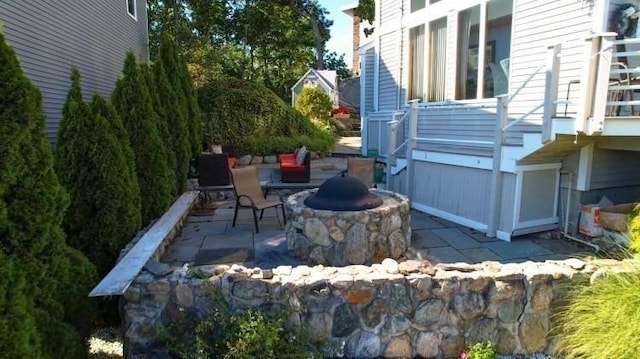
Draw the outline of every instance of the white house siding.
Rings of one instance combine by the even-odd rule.
[[[590,5],[586,1],[528,0],[516,1],[512,22],[512,35],[510,69],[511,73],[510,82],[510,89],[511,93],[518,89],[533,72],[542,64],[547,63],[547,46],[562,43],[562,53],[560,69],[559,96],[565,97],[570,80],[580,80],[584,51],[584,40],[590,33],[593,19]],[[510,116],[516,117],[524,114],[543,102],[545,85],[545,75],[543,70],[533,78],[508,107]],[[570,96],[574,103],[578,98],[580,85],[572,85]],[[527,118],[534,123],[541,123],[542,109]],[[568,113],[575,112],[575,106],[570,106]]]
[[[61,117],[61,112],[70,84],[69,78],[72,66],[78,66],[82,77],[83,95],[87,101],[96,92],[104,96],[109,96],[122,69],[126,52],[130,50],[143,62],[148,61],[148,39],[146,9],[146,1],[137,0],[137,20],[128,15],[126,1],[112,1],[94,0],[34,1],[2,0],[0,4],[0,18],[7,41],[15,49],[25,73],[42,92],[44,109],[47,116],[47,136],[51,141],[55,141]]]
[[[402,19],[402,11],[403,5],[402,1],[398,0],[381,0],[380,5],[380,29],[375,29],[376,31],[380,30],[382,33],[390,29],[398,28],[400,23]]]

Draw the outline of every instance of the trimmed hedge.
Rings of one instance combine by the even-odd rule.
[[[328,127],[313,123],[298,111],[286,104],[274,93],[262,85],[234,78],[216,79],[200,88],[198,98],[205,117],[205,137],[209,143],[234,145],[238,154],[265,155],[291,151],[300,144],[306,145],[309,149],[321,153],[326,153],[330,152],[334,142],[333,135]]]
[[[142,225],[145,226],[163,213],[171,202],[173,172],[168,167],[166,157],[166,147],[158,132],[158,122],[157,115],[153,109],[152,100],[140,69],[133,54],[129,52],[125,61],[123,72],[123,77],[118,80],[112,95],[112,102],[123,122],[128,134],[135,158],[135,166],[141,194],[141,211]]]
[[[81,253],[66,244],[61,224],[69,199],[55,174],[51,147],[45,136],[45,121],[40,92],[24,75],[14,51],[6,44],[4,35],[0,33],[0,122],[0,334],[0,354],[12,358],[81,358],[86,356],[83,338],[92,319],[89,300],[86,295],[97,280],[95,268]]]

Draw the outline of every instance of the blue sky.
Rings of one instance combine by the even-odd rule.
[[[328,18],[334,21],[334,22],[331,28],[331,39],[327,42],[327,47],[330,51],[334,51],[340,54],[345,53],[345,61],[348,67],[351,68],[352,52],[352,28],[351,17],[348,16],[341,11],[342,8],[348,5],[357,4],[357,0],[319,0],[319,2],[323,7],[327,9],[329,13]]]

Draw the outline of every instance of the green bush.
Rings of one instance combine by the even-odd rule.
[[[153,65],[161,65],[168,78],[169,84],[174,92],[175,98],[170,99],[175,102],[163,102],[166,104],[174,107],[176,111],[182,113],[182,121],[186,129],[186,139],[188,147],[192,156],[197,155],[201,150],[203,138],[202,129],[202,115],[198,103],[197,92],[194,87],[194,83],[190,75],[185,62],[180,57],[176,48],[174,39],[166,32],[161,36],[158,56],[159,60]]]
[[[167,149],[172,153],[175,160],[175,164],[172,168],[175,174],[175,193],[180,194],[184,191],[189,167],[189,161],[191,157],[191,149],[188,129],[186,119],[186,108],[182,105],[178,105],[185,102],[171,86],[161,57],[161,61],[157,62],[153,65],[153,83],[159,102],[154,109],[161,109],[162,116],[159,116],[159,122],[164,122],[169,134],[167,141]],[[160,50],[162,54],[163,47],[161,46]]]
[[[126,128],[135,158],[135,166],[141,194],[141,210],[142,226],[147,225],[151,220],[160,216],[166,209],[171,201],[173,172],[169,169],[166,158],[166,149],[158,131],[158,118],[153,109],[152,100],[142,74],[132,53],[128,53],[124,66],[122,78],[118,79],[112,95],[112,101]]]
[[[0,334],[0,351],[3,356],[14,358],[80,358],[86,356],[83,340],[88,324],[92,319],[87,293],[97,280],[95,269],[88,260],[77,251],[67,246],[61,224],[69,199],[55,174],[51,147],[45,136],[45,119],[39,90],[24,76],[14,51],[6,44],[4,36],[0,33],[0,122]]]
[[[296,99],[294,107],[304,115],[313,120],[319,121],[320,123],[327,124],[331,115],[331,111],[333,107],[333,103],[329,95],[316,84],[306,84],[300,94]]]
[[[158,132],[166,150],[164,155],[168,168],[172,171],[170,181],[171,182],[172,194],[177,195],[178,193],[178,181],[176,177],[177,162],[175,153],[172,149],[172,137],[169,129],[168,118],[163,104],[157,89],[155,76],[154,73],[150,67],[145,65],[141,65],[140,68],[149,92],[155,113],[156,113],[158,120],[157,122]]]
[[[311,342],[306,332],[299,328],[295,329],[287,329],[285,325],[286,319],[286,313],[281,311],[262,311],[254,309],[249,309],[241,311],[231,311],[216,293],[212,293],[216,304],[206,318],[200,318],[193,313],[189,314],[183,322],[171,324],[161,329],[161,344],[173,355],[179,358],[216,358],[229,359],[272,358],[322,358],[322,355],[315,344]]]
[[[467,350],[461,355],[461,359],[491,359],[495,358],[496,353],[494,344],[490,342],[483,343],[476,343],[472,345],[468,346]]]
[[[115,263],[120,251],[140,228],[140,196],[139,189],[131,161],[130,148],[125,147],[116,136],[124,131],[121,123],[112,107],[103,99],[95,95],[91,107],[82,101],[79,71],[74,68],[71,75],[72,85],[64,107],[59,140],[56,149],[56,169],[60,179],[70,196],[70,203],[63,221],[69,243],[84,253],[96,265],[99,275],[105,275]]]
[[[305,139],[308,143],[313,145],[318,152],[326,153],[330,151],[334,140],[330,130],[325,126],[318,126],[310,121],[298,111],[285,104],[279,97],[262,85],[242,80],[230,78],[225,78],[212,81],[199,89],[199,104],[205,115],[205,137],[209,143],[234,145],[238,154],[270,154],[289,151],[293,149],[300,143],[301,136],[315,139],[312,141]],[[272,144],[261,144],[260,141],[268,141]],[[281,140],[288,137],[289,141]]]
[[[632,266],[633,271],[625,273],[608,273],[597,279],[590,285],[586,285],[575,288],[570,294],[567,306],[562,309],[558,315],[558,324],[557,328],[559,337],[557,349],[559,353],[578,358],[636,358],[640,352],[640,307],[640,260],[636,259],[628,263]]]

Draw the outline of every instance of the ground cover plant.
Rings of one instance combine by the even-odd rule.
[[[213,288],[208,288],[212,301],[212,306],[209,313],[203,318],[198,316],[194,313],[189,313],[183,321],[173,323],[161,328],[160,345],[168,350],[170,354],[178,358],[219,358],[223,359],[276,358],[306,358],[310,359],[323,357],[316,344],[312,343],[309,337],[302,328],[287,328],[286,323],[287,313],[280,310],[263,310],[255,309],[233,310],[229,308],[219,295]]]
[[[305,145],[309,150],[321,153],[329,153],[335,140],[329,127],[316,124],[284,102],[274,93],[261,85],[247,81],[231,78],[225,78],[212,81],[199,89],[199,103],[205,117],[205,138],[209,144],[218,144],[233,145],[238,154],[267,155],[284,152],[291,152],[301,144]]]

